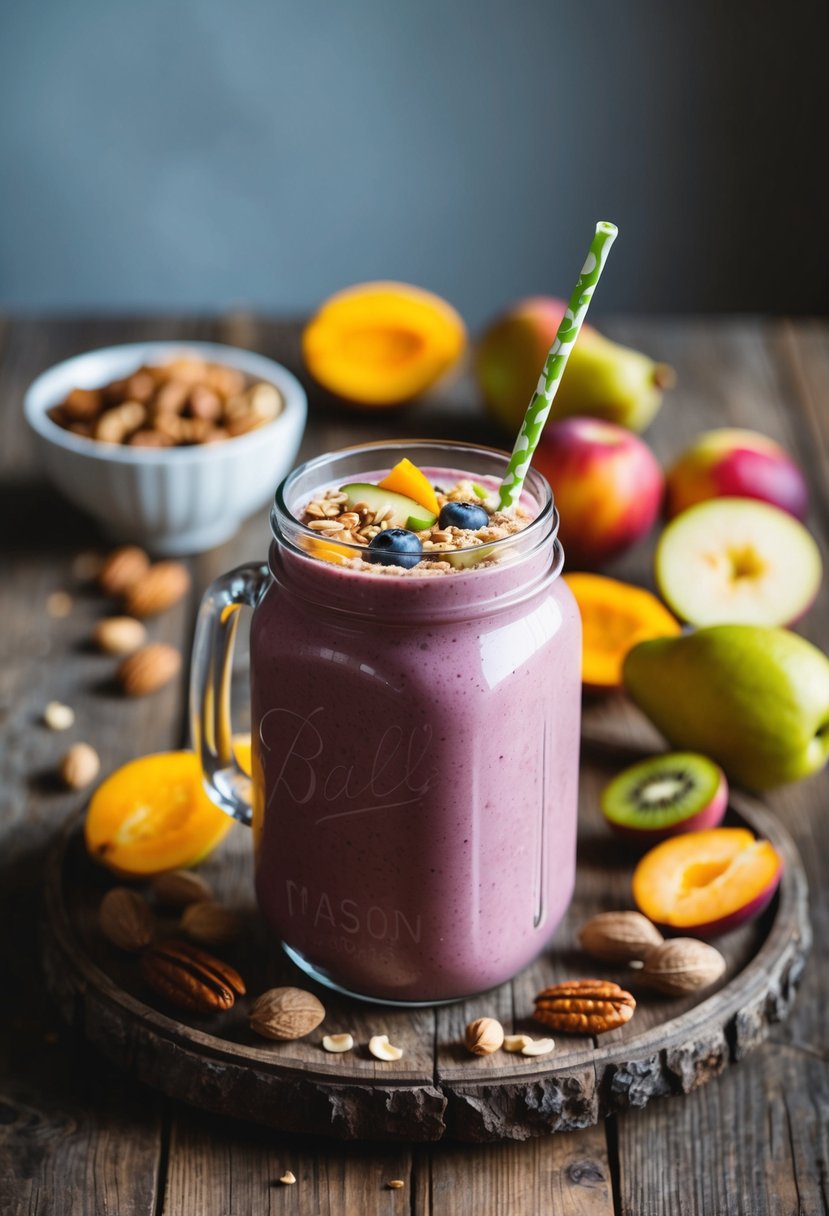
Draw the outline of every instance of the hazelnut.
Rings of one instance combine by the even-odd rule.
[[[504,1042],[504,1030],[502,1024],[496,1019],[489,1017],[484,1017],[475,1020],[468,1024],[465,1033],[465,1045],[471,1053],[480,1056],[490,1054],[500,1049]]]

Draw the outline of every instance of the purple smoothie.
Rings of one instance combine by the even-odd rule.
[[[278,531],[269,557],[273,582],[255,611],[251,632],[252,714],[254,725],[256,884],[261,911],[293,957],[315,976],[352,993],[390,1001],[441,1001],[480,992],[511,977],[543,949],[568,906],[574,881],[580,690],[580,624],[574,600],[558,575],[561,563],[552,509],[544,510],[495,565],[435,577],[395,576],[337,567],[301,553],[293,530]],[[456,471],[431,468],[426,474],[442,485],[458,479]],[[537,477],[533,493],[541,503],[547,484]],[[466,475],[481,481],[489,469],[472,466]]]

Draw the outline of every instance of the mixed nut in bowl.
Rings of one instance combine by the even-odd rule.
[[[73,357],[42,373],[30,386],[23,401],[26,419],[36,436],[43,467],[67,499],[96,518],[105,530],[116,537],[137,541],[160,555],[176,555],[203,551],[229,538],[247,516],[266,503],[293,464],[303,433],[307,409],[306,394],[297,379],[282,365],[253,352],[211,343],[152,342],[104,348]]]

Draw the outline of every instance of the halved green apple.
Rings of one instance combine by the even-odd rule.
[[[338,489],[347,495],[347,507],[351,511],[357,503],[364,503],[373,510],[376,517],[382,514],[390,508],[392,512],[390,522],[392,527],[404,528],[417,532],[432,527],[438,516],[413,499],[375,484],[358,482],[345,484]]]
[[[816,596],[822,577],[821,556],[814,540],[802,524],[786,512],[761,501],[742,498],[721,498],[705,501],[682,512],[665,527],[656,549],[655,574],[659,591],[672,610],[684,620],[698,626],[729,623],[774,626],[787,625],[802,616]]]

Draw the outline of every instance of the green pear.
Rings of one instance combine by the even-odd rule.
[[[634,431],[643,431],[660,407],[663,390],[676,382],[673,369],[631,349],[613,342],[585,323],[574,346],[554,400],[551,417],[590,416],[610,421]],[[517,433],[566,309],[566,302],[552,297],[531,297],[515,303],[486,329],[476,349],[475,370],[488,411],[512,437]]]
[[[552,413],[555,418],[576,415],[585,415],[610,421],[640,433],[648,426],[660,407],[664,389],[672,387],[676,379],[673,369],[666,364],[655,362],[645,354],[621,345],[593,330],[583,335],[573,348],[555,398]]]
[[[628,652],[623,669],[624,684],[631,697],[675,748],[703,753],[720,763],[730,777],[750,789],[764,789],[800,779],[821,769],[829,757],[829,658],[808,641],[784,629],[735,624],[710,626],[682,636],[644,641]]]

